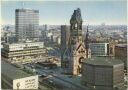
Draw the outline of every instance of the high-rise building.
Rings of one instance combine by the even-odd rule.
[[[90,51],[89,49],[87,53],[87,51],[85,47],[84,41],[82,37],[82,23],[81,10],[79,8],[76,10],[74,10],[74,12],[70,20],[70,34],[68,42],[68,46],[66,48],[63,55],[63,61],[62,59],[61,63],[64,73],[75,75],[79,75],[81,72],[81,65],[84,59],[85,61],[85,58],[88,58],[91,56]],[[88,57],[87,56],[88,54]]]
[[[70,31],[69,27],[65,25],[61,25],[61,60],[63,60],[63,56],[64,52],[66,49],[67,46],[68,48],[68,43],[69,39]]]
[[[46,26],[44,26],[46,31],[47,31],[47,24],[44,25]]]
[[[35,36],[35,30],[37,30],[39,25],[39,11],[38,10],[24,9],[16,9],[15,12],[15,26],[16,34],[17,42],[23,42],[27,40],[32,40],[32,41],[37,39],[39,37]]]

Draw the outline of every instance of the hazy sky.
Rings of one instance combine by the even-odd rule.
[[[15,24],[15,9],[27,8],[39,10],[39,13],[40,25],[43,24],[50,24],[55,25],[55,24],[59,25],[64,24],[69,24],[70,19],[72,14],[74,10],[75,9],[79,7],[81,9],[82,17],[84,24],[99,24],[103,23],[110,24],[126,24],[127,18],[127,4],[126,0],[76,0],[72,1],[68,0],[59,0],[61,1],[55,0],[57,1],[49,0],[42,0],[44,1],[39,0],[33,1],[35,0],[24,1],[24,5],[23,7],[23,2],[22,0],[16,1],[18,0],[13,1],[14,0],[10,1],[2,1],[1,9],[2,15],[1,13],[2,19],[2,24]]]

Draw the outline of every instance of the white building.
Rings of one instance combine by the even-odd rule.
[[[108,56],[109,52],[109,43],[90,43],[89,48],[90,46],[92,56]]]

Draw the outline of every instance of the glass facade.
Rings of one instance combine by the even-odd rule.
[[[91,52],[91,54],[94,56],[108,56],[108,46],[107,48],[108,44],[109,43],[90,43],[89,48],[90,46]]]
[[[24,9],[16,9],[15,12],[15,23],[16,35],[17,41],[24,41],[28,39],[29,40],[35,40],[33,39],[38,37],[36,36],[35,35],[35,30],[37,30],[39,25],[39,11],[38,10]]]

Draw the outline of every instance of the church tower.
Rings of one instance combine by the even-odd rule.
[[[81,65],[83,61],[87,58],[88,58],[88,55],[90,55],[89,50],[86,50],[86,49],[83,38],[82,37],[82,23],[81,10],[79,8],[76,10],[74,10],[74,12],[70,20],[70,34],[68,42],[68,46],[64,52],[63,56],[63,60],[62,60],[61,64],[63,68],[64,73],[69,74],[75,75],[79,75],[81,72]]]
[[[73,45],[80,41],[82,41],[82,21],[81,12],[79,8],[76,10],[74,10],[74,12],[70,20],[70,29],[71,35],[70,33],[71,40],[71,44],[73,44]]]

